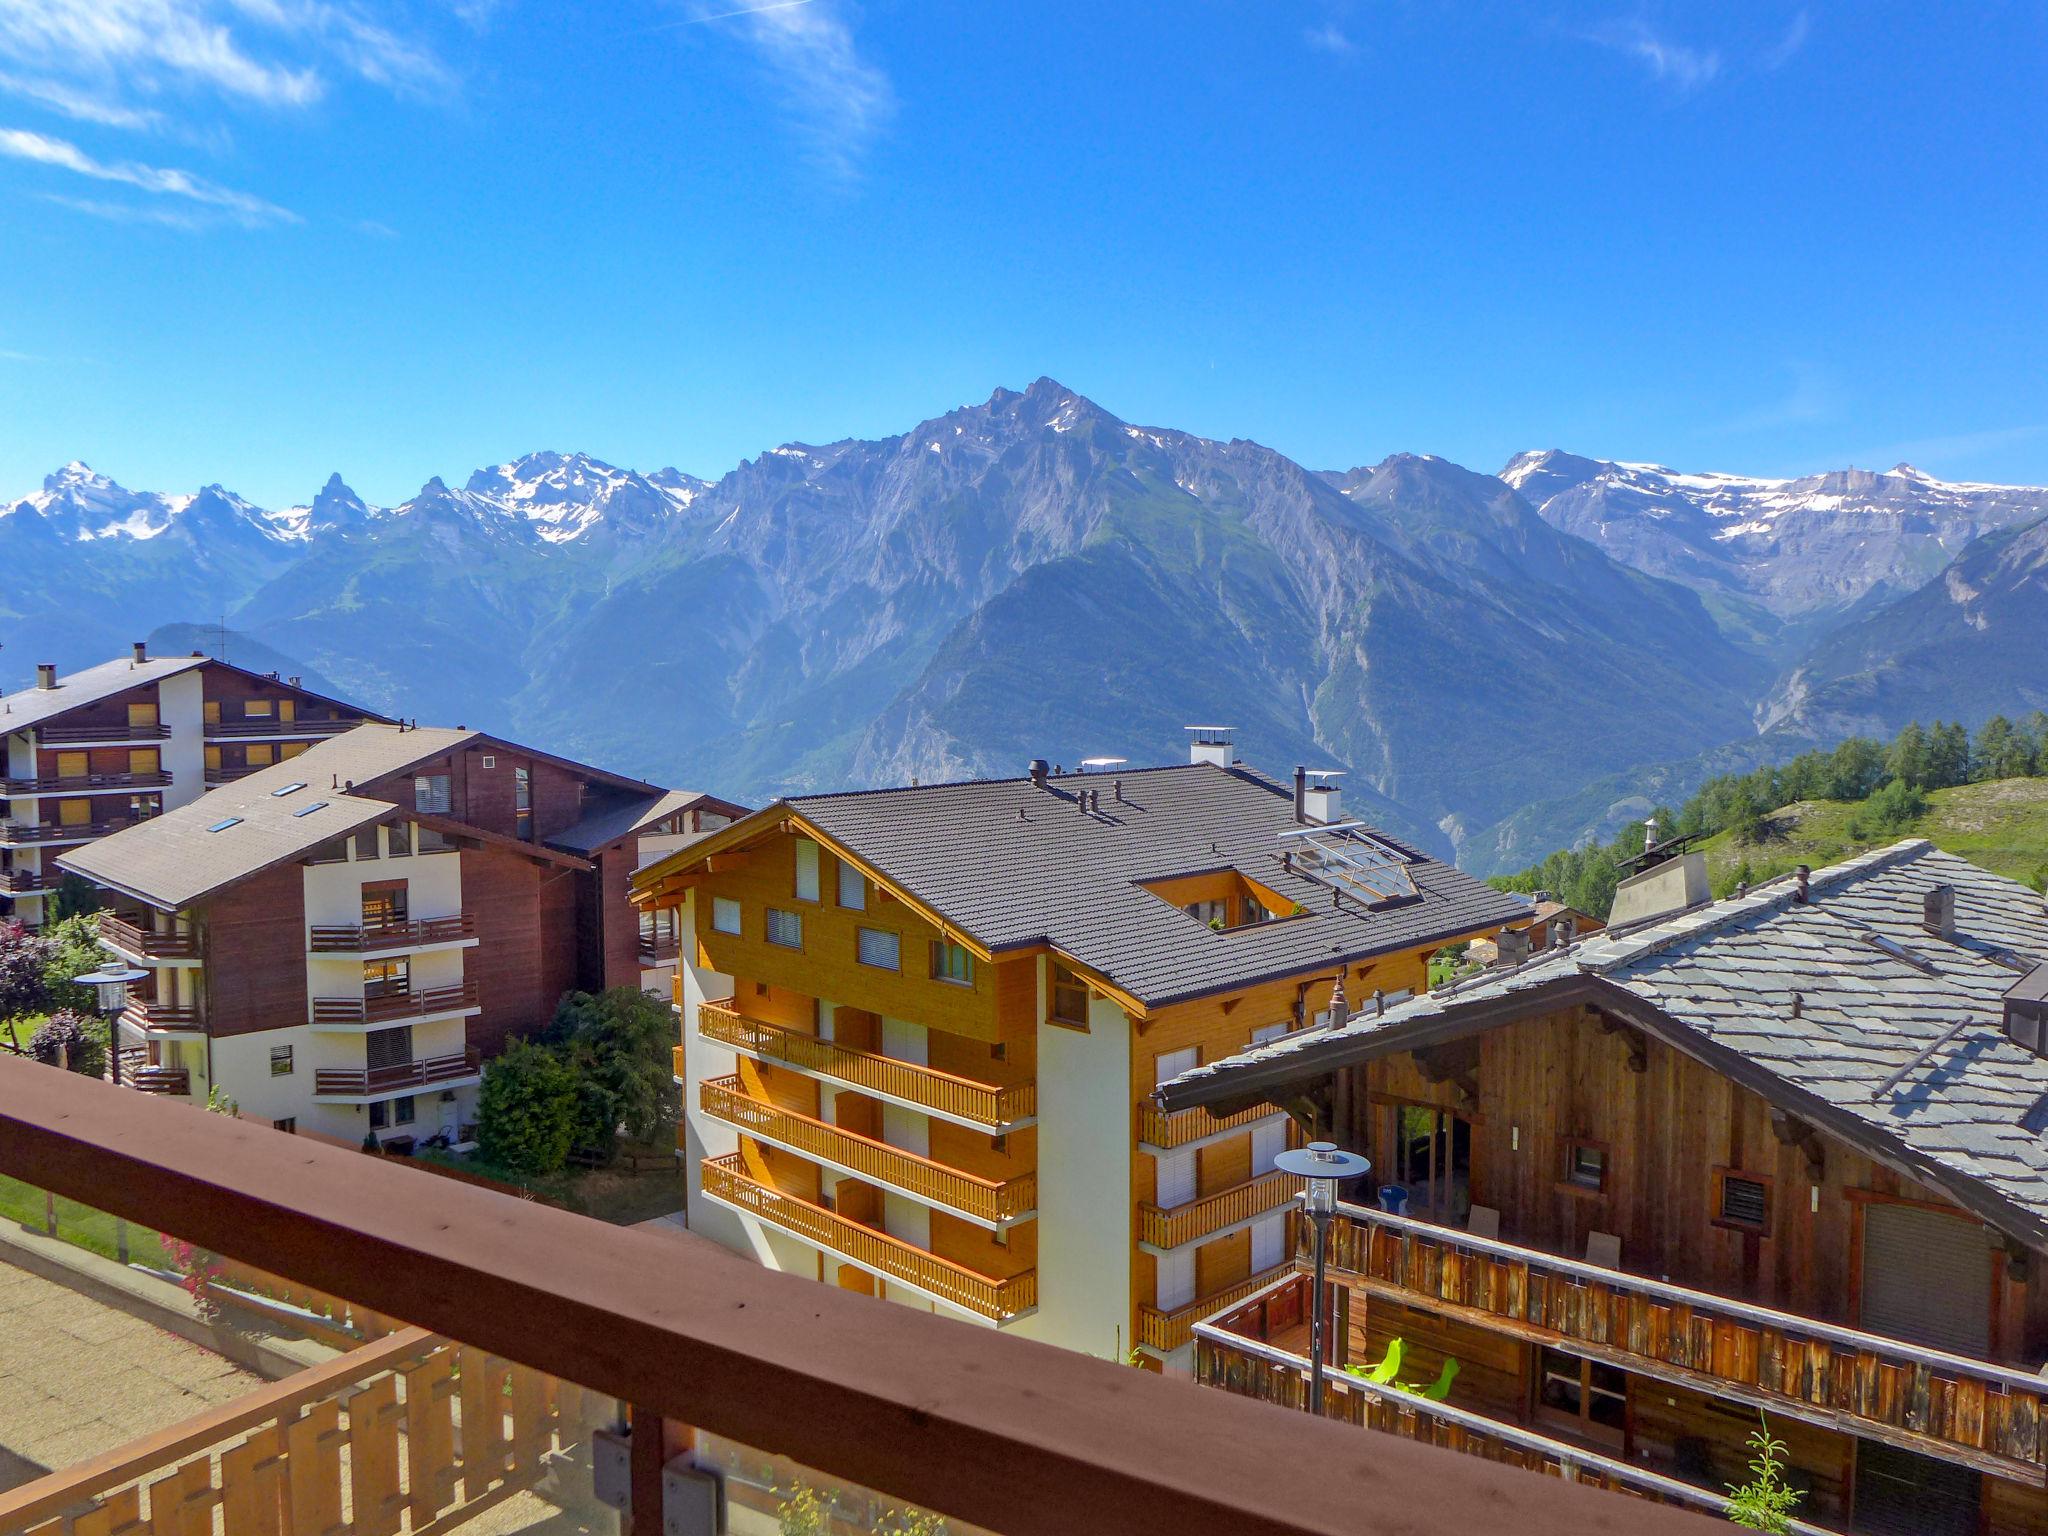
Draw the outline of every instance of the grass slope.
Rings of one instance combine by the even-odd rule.
[[[1903,829],[1880,831],[1855,826],[1863,807],[1852,802],[1800,801],[1768,816],[1762,837],[1752,843],[1725,831],[1702,843],[1715,892],[1731,889],[1745,861],[1751,881],[1768,878],[1804,863],[1817,869],[1873,847],[1920,836],[1993,872],[2039,887],[2048,879],[2048,778],[2016,778],[1960,786],[1931,792],[1927,811]]]

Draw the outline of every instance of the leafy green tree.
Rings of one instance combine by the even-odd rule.
[[[91,1013],[97,1010],[98,1000],[92,989],[74,984],[74,978],[100,967],[111,957],[99,941],[96,920],[90,913],[77,913],[47,928],[44,936],[49,947],[44,966],[44,977],[50,1006]]]
[[[0,923],[0,1020],[47,1011],[49,1004],[49,989],[45,977],[51,946],[45,938],[26,929],[18,922]]]
[[[1828,756],[1828,766],[1820,798],[1851,801],[1864,799],[1878,787],[1885,775],[1885,749],[1879,742],[1866,737],[1852,737],[1841,742]]]
[[[1928,808],[1928,802],[1919,789],[1902,780],[1894,779],[1885,784],[1864,801],[1849,823],[1850,835],[1860,841],[1874,841],[1887,836],[1895,836],[1907,830]]]
[[[81,914],[94,914],[108,905],[94,884],[68,871],[62,874],[55,889],[45,895],[45,919],[54,924]]]
[[[53,1014],[32,1036],[28,1045],[28,1053],[38,1061],[50,1065],[66,1065],[70,1071],[89,1076],[103,1076],[106,1066],[104,1030],[94,1031],[91,1017],[63,1009]]]
[[[1758,1429],[1747,1438],[1754,1455],[1749,1463],[1750,1481],[1729,1488],[1728,1518],[1733,1524],[1749,1529],[1787,1536],[1803,1494],[1785,1480],[1785,1445],[1769,1435],[1767,1421],[1760,1415]]]
[[[681,1111],[674,1084],[673,1047],[678,1042],[674,1013],[668,1004],[627,986],[596,994],[573,992],[563,998],[542,1042],[573,1070],[579,1091],[573,1152],[606,1163],[615,1156],[619,1135],[646,1142],[671,1134]]]
[[[1887,750],[1885,764],[1887,774],[1918,788],[1927,788],[1930,781],[1930,750],[1927,732],[1916,722],[1910,723],[1899,732]]]
[[[1970,781],[1971,765],[1968,733],[1960,722],[1937,723],[1928,736],[1928,777],[1922,788],[1933,789],[1953,787]]]
[[[536,1176],[558,1172],[567,1161],[575,1136],[578,1108],[577,1074],[555,1051],[526,1040],[514,1040],[503,1053],[486,1065],[478,1099],[478,1137],[480,1154],[486,1159],[516,1173]]]

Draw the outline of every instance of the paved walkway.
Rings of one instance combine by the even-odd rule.
[[[117,1309],[0,1262],[0,1489],[14,1487],[54,1470],[78,1463],[261,1387],[264,1379],[209,1351]]]

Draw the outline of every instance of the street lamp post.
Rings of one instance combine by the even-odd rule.
[[[1311,1367],[1309,1411],[1320,1417],[1324,1410],[1324,1371],[1328,1353],[1326,1280],[1328,1231],[1335,1212],[1339,1182],[1364,1175],[1372,1168],[1368,1158],[1341,1149],[1331,1142],[1320,1141],[1280,1153],[1275,1160],[1276,1169],[1308,1180],[1302,1202],[1314,1229],[1314,1271],[1311,1328]]]
[[[147,973],[116,960],[109,960],[98,969],[75,977],[75,984],[91,987],[96,995],[99,1011],[108,1023],[111,1079],[117,1086],[120,1082],[120,1015],[125,1006],[129,986],[147,977]]]

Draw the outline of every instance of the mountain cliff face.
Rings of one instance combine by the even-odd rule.
[[[1519,456],[1499,478],[1415,454],[1340,473],[1312,473],[1267,447],[1130,424],[1047,379],[877,441],[775,447],[711,483],[669,469],[643,475],[575,454],[541,453],[475,471],[458,489],[436,478],[399,507],[368,506],[336,475],[307,506],[265,512],[214,486],[191,497],[130,492],[75,464],[0,514],[0,568],[45,573],[0,591],[1,670],[18,683],[36,660],[95,661],[158,621],[226,622],[386,713],[491,727],[651,777],[757,799],[778,791],[1016,771],[1031,757],[1178,758],[1186,722],[1228,720],[1249,760],[1347,765],[1350,804],[1442,853],[1466,848],[1488,862],[1586,815],[1564,792],[1611,780],[1602,805],[1632,804],[1629,773],[1756,738],[1755,711],[1784,729],[1846,661],[1773,682],[1787,634],[1875,624],[1892,589],[2048,493],[1940,484],[1910,473],[1775,483],[1673,473],[1549,452]]]

